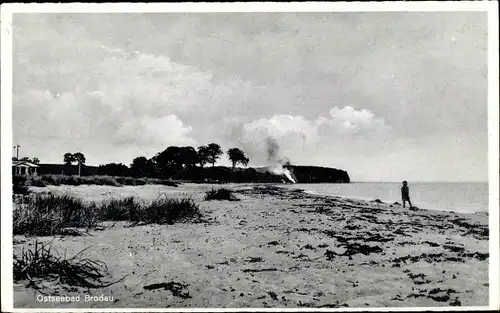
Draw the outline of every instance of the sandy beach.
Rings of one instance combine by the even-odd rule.
[[[417,210],[412,211],[399,205],[311,195],[299,191],[252,185],[228,185],[241,201],[203,201],[204,192],[214,186],[185,184],[178,187],[157,186],[123,187],[89,186],[32,187],[33,192],[48,192],[71,195],[94,201],[131,195],[153,201],[161,192],[173,197],[190,196],[198,202],[204,215],[203,222],[168,225],[141,225],[130,227],[128,222],[106,223],[103,230],[94,230],[83,236],[37,237],[45,242],[52,241],[52,248],[69,256],[89,247],[84,253],[87,258],[105,261],[110,273],[109,281],[125,279],[106,288],[88,289],[49,284],[43,291],[49,295],[81,296],[78,302],[47,302],[36,300],[40,293],[21,282],[14,284],[14,308],[216,308],[387,307],[488,306],[488,215]],[[32,245],[34,238],[14,236],[14,254]],[[166,283],[163,288],[156,288],[154,284]],[[85,296],[93,296],[92,301],[86,301]]]

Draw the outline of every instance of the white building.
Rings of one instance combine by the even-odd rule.
[[[36,176],[38,174],[37,170],[39,166],[30,162],[26,161],[13,161],[12,168],[12,174],[15,175],[29,176],[30,175]]]

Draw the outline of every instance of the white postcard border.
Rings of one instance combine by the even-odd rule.
[[[489,167],[489,245],[490,258],[489,271],[489,306],[471,307],[437,307],[363,308],[364,311],[435,311],[500,309],[499,256],[499,226],[500,222],[499,209],[499,99],[498,86],[499,82],[498,65],[498,3],[494,1],[402,2],[354,2],[258,3],[112,3],[62,3],[2,4],[1,9],[1,156],[1,186],[12,186],[11,156],[12,140],[12,13],[86,13],[181,12],[319,12],[327,11],[346,12],[383,12],[414,11],[428,12],[437,11],[488,11],[488,111]],[[12,211],[5,209],[12,206],[12,188],[1,188],[1,201],[2,205],[1,216],[1,234],[4,239],[1,243],[2,280],[2,311],[17,312],[183,312],[188,310],[194,312],[233,312],[238,311],[271,312],[323,312],[342,311],[348,312],[360,310],[355,308],[327,309],[285,309],[243,308],[213,309],[209,308],[163,309],[36,309],[13,309],[12,244]]]

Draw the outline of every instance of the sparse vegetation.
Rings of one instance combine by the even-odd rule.
[[[48,174],[46,175],[41,175],[29,177],[25,184],[32,186],[43,187],[49,185],[53,185],[57,186],[62,185],[69,185],[73,186],[84,185],[96,185],[113,186],[117,187],[125,185],[136,186],[150,184],[157,184],[177,187],[176,183],[169,180],[156,179],[152,178],[144,178],[122,177],[104,176],[100,175],[90,176],[62,175]]]
[[[240,200],[233,195],[233,191],[225,188],[221,188],[217,189],[213,188],[205,193],[205,200],[209,201],[212,200],[222,200],[237,201]]]
[[[55,280],[59,283],[90,288],[96,288],[110,286],[118,281],[106,284],[102,282],[102,278],[109,274],[106,264],[101,261],[92,260],[81,257],[84,250],[81,251],[74,256],[68,259],[66,257],[55,255],[51,250],[51,244],[40,242],[37,239],[31,249],[23,249],[19,255],[14,254],[13,259],[13,277],[15,281],[29,280],[29,286],[39,290],[42,288],[36,284],[36,279],[51,280]]]
[[[66,195],[62,196],[51,194],[47,195],[38,194],[24,197],[21,202],[16,204],[13,213],[13,235],[47,236],[58,234],[68,234],[68,229],[80,228],[91,229],[97,227],[102,221],[127,221],[150,224],[154,223],[161,224],[169,224],[194,218],[201,217],[199,206],[190,198],[173,199],[169,198],[159,198],[149,203],[137,200],[133,197],[107,200],[99,204],[92,202],[84,202],[83,200]]]
[[[68,228],[84,228],[88,229],[97,226],[99,222],[98,210],[95,203],[87,203],[79,199],[65,195],[61,196],[36,194],[24,197],[21,202],[16,204],[13,211],[13,234],[37,235],[42,236],[58,234]]]
[[[102,220],[117,221],[123,221],[127,220],[136,221],[136,216],[139,216],[138,208],[142,205],[133,197],[128,197],[121,199],[112,199],[106,200],[101,203],[100,212],[101,218]]]
[[[147,181],[143,179],[128,177],[116,177],[116,180],[118,184],[122,185],[135,186],[139,186],[146,185],[147,183]]]
[[[172,224],[177,221],[183,221],[187,219],[201,217],[200,209],[196,203],[190,198],[183,198],[179,199],[171,198],[159,198],[148,204],[137,200],[133,197],[121,199],[113,199],[103,202],[101,206],[101,215],[103,220],[122,221],[127,220],[133,222],[142,222],[148,224],[156,223],[159,224]]]
[[[145,223],[172,224],[177,221],[184,221],[188,219],[201,217],[200,209],[196,203],[190,198],[174,199],[176,198],[161,198],[154,201],[143,209],[144,214],[139,218]]]

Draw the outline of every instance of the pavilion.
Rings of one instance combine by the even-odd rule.
[[[30,162],[26,161],[13,161],[12,168],[12,174],[15,175],[28,176],[32,175],[34,176],[38,175],[37,170],[39,166]]]

